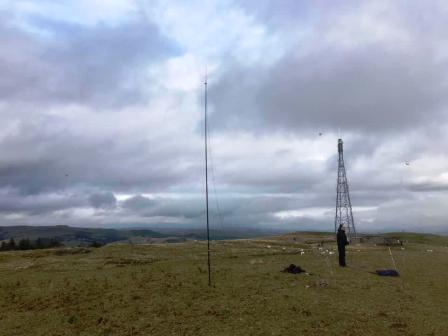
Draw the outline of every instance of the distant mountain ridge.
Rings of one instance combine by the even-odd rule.
[[[106,244],[120,241],[139,242],[151,241],[151,237],[156,241],[161,241],[172,242],[186,240],[202,240],[206,239],[206,235],[205,230],[189,228],[175,229],[161,229],[158,231],[148,228],[141,227],[125,228],[95,228],[73,227],[65,225],[58,225],[54,226],[0,226],[0,241],[5,241],[13,238],[17,241],[21,239],[26,239],[35,240],[39,238],[47,238],[56,239],[66,246],[85,246],[94,243]],[[239,228],[230,228],[227,230],[211,230],[211,239],[216,240],[247,238],[251,238],[263,236],[273,233],[258,230]],[[177,240],[174,238],[181,238]]]
[[[0,227],[0,240],[7,240],[11,238],[18,240],[27,238],[33,240],[40,238],[54,238],[56,239],[65,245],[87,245],[95,242],[105,244],[128,239],[135,236],[143,237],[160,238],[167,236],[152,230],[146,229],[126,230],[98,228],[86,228],[72,227],[65,225],[57,225],[55,226],[12,226]]]
[[[22,239],[28,239],[35,242],[38,238],[45,239],[54,239],[66,246],[88,246],[94,243],[98,243],[102,245],[116,242],[143,243],[161,243],[180,242],[188,240],[202,240],[206,239],[206,234],[205,229],[191,228],[157,228],[155,229],[143,227],[121,228],[95,228],[73,227],[65,225],[58,225],[54,226],[0,226],[0,241],[6,241],[13,237],[17,242]],[[224,230],[210,230],[210,236],[212,240],[223,240],[261,238],[262,237],[289,234],[285,232],[279,232],[268,230],[229,227]],[[406,241],[418,243],[429,243],[443,245],[448,244],[448,237],[442,235],[412,233],[396,232],[376,234],[381,237],[392,237]],[[300,231],[295,233],[303,235],[324,236],[334,236],[333,232],[320,232]]]

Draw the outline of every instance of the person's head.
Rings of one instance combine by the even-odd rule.
[[[340,224],[339,229],[340,230],[345,231],[345,228],[343,224]]]

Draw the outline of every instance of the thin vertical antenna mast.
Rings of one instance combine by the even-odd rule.
[[[211,273],[210,250],[210,245],[209,222],[209,212],[208,189],[208,155],[207,132],[207,69],[205,74],[204,89],[204,124],[205,146],[205,165],[206,187],[206,213],[207,235],[207,250],[208,272],[208,285],[211,286]]]

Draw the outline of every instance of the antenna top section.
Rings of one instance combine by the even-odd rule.
[[[338,139],[338,152],[341,153],[343,152],[343,143],[342,139]]]

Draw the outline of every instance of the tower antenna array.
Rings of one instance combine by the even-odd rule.
[[[349,192],[349,188],[344,161],[343,152],[343,143],[342,139],[338,139],[338,166],[337,189],[336,203],[335,226],[335,233],[341,224],[345,226],[348,231],[348,235],[349,239],[356,238],[356,231],[353,217],[352,208]]]

